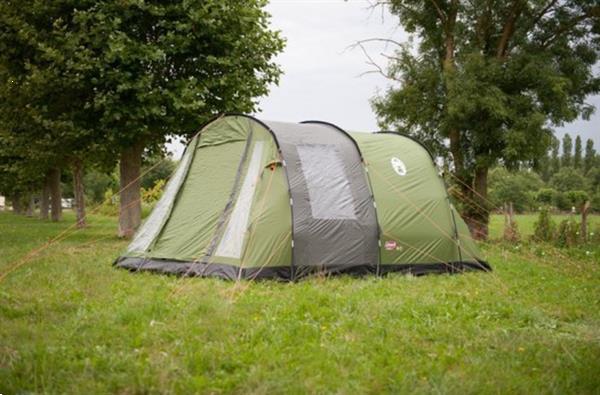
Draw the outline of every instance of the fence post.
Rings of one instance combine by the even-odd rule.
[[[590,207],[590,201],[588,200],[582,205],[581,214],[582,219],[581,224],[581,231],[583,239],[583,242],[587,242],[588,233],[587,232],[587,218]]]

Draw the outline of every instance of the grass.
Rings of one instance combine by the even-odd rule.
[[[534,231],[535,221],[537,220],[538,214],[521,214],[515,216],[519,231],[523,236],[531,236]],[[501,238],[503,233],[504,225],[504,217],[501,215],[492,215],[489,227],[490,237],[493,239]],[[579,215],[559,214],[552,214],[552,218],[555,223],[558,224],[565,219],[572,218],[579,222],[581,221],[581,217]],[[588,227],[590,231],[600,227],[600,215],[590,215],[588,219]]]
[[[268,282],[238,284],[211,279],[186,279],[150,274],[134,274],[112,268],[110,263],[127,244],[113,236],[116,222],[110,217],[92,216],[89,229],[77,232],[8,275],[0,285],[0,393],[323,393],[600,393],[600,245],[574,250],[561,250],[533,244],[509,245],[491,242],[481,247],[496,272],[418,277],[395,275],[384,278],[316,278],[292,284]],[[0,274],[16,260],[72,224],[70,213],[64,222],[48,223],[0,212]],[[518,218],[522,233],[527,233],[533,221],[527,216]],[[492,235],[500,235],[502,218],[492,218]]]

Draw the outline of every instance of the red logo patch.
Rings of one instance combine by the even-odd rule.
[[[397,248],[397,244],[396,241],[390,240],[389,240],[385,242],[385,249],[388,250],[395,250]]]

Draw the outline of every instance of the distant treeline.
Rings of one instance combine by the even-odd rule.
[[[563,137],[561,145],[558,139],[554,139],[552,146],[548,153],[530,168],[525,168],[512,172],[508,171],[505,167],[497,167],[491,170],[489,198],[497,206],[512,202],[516,211],[536,211],[541,206],[548,206],[556,210],[565,211],[571,211],[574,207],[577,212],[583,203],[589,199],[593,211],[600,212],[600,155],[596,152],[592,138],[587,140],[584,147],[580,135],[575,136],[574,144],[571,135],[567,133]]]

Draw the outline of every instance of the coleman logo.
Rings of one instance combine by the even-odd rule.
[[[386,241],[384,246],[386,250],[394,250],[397,248],[397,244],[396,241],[391,240],[387,240],[389,241]]]
[[[396,157],[392,157],[391,159],[391,163],[392,167],[397,174],[401,176],[405,176],[407,174],[407,170],[405,165],[403,161]]]

